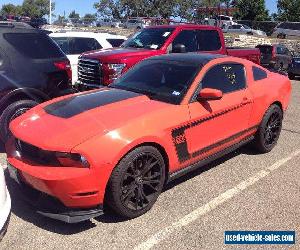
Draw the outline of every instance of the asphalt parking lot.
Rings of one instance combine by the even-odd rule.
[[[293,90],[291,104],[285,116],[283,131],[277,146],[272,152],[264,155],[255,154],[249,147],[245,147],[201,169],[179,179],[167,186],[151,211],[139,218],[125,221],[111,213],[107,214],[88,222],[70,225],[48,219],[37,214],[23,202],[13,183],[6,173],[8,185],[12,198],[12,216],[8,231],[4,239],[0,244],[0,249],[146,249],[260,249],[300,249],[299,237],[300,229],[300,108],[300,81],[293,81]],[[224,245],[224,230],[296,230],[296,245],[287,246],[281,245],[266,245],[244,246]],[[5,165],[5,154],[3,153],[0,160],[1,165]]]

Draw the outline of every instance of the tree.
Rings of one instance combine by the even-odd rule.
[[[270,20],[269,13],[268,15],[268,10],[266,10],[265,4],[265,0],[241,0],[237,1],[236,6],[238,10],[235,16],[238,19],[244,20],[259,21],[263,21]]]
[[[94,14],[85,14],[85,15],[82,19],[84,23],[89,24],[90,24],[96,21],[97,19],[96,15]]]
[[[69,15],[69,17],[72,23],[78,23],[80,20],[80,15],[79,14],[74,11],[76,10],[73,10]]]
[[[40,18],[44,16],[49,14],[50,10],[50,4],[49,0],[24,0],[22,7],[24,14],[27,16],[38,18]],[[56,10],[55,9],[55,3],[52,3],[52,11]]]
[[[278,8],[278,14],[277,19],[280,21],[284,21],[299,22],[300,20],[300,1],[298,0],[278,0],[277,6]]]
[[[118,19],[121,19],[123,16],[124,9],[123,2],[122,0],[100,0],[100,1],[94,4],[94,8],[97,9],[97,10],[101,16],[106,17],[104,16],[111,17]]]
[[[0,10],[1,15],[12,15],[17,16],[21,15],[23,11],[21,6],[19,5],[10,4],[6,4],[2,6],[1,11]]]

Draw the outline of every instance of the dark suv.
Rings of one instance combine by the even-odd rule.
[[[13,119],[39,103],[68,93],[74,92],[71,88],[71,68],[69,60],[52,39],[46,34],[23,23],[11,22],[0,22],[0,115],[0,129],[1,139],[5,141],[9,133],[9,122]]]
[[[257,45],[256,48],[260,49],[261,55],[261,65],[273,70],[280,71],[287,71],[287,70],[289,66],[292,61],[292,55],[290,51],[289,51],[287,47],[281,44],[275,44],[273,45]]]

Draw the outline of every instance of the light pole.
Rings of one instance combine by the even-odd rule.
[[[49,23],[51,26],[52,22],[52,0],[50,0],[49,7]]]

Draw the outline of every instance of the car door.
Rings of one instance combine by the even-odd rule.
[[[212,88],[222,90],[223,96],[220,100],[202,101],[195,100],[196,92],[194,98],[189,105],[191,120],[191,126],[185,132],[188,143],[188,151],[192,157],[199,157],[203,154],[208,153],[213,149],[222,148],[234,143],[247,133],[252,104],[252,96],[246,85],[246,74],[244,65],[230,62],[216,65],[209,69],[204,76],[199,86],[198,92],[204,88]]]

